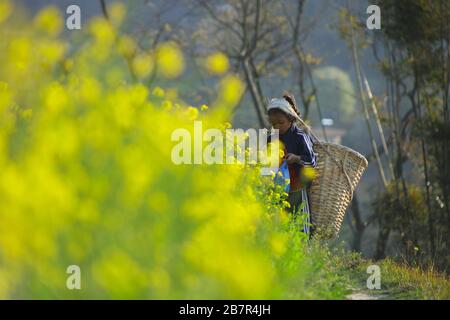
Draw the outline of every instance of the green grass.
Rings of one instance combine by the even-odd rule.
[[[429,300],[441,299],[445,300],[450,299],[450,278],[446,275],[433,270],[433,268],[422,269],[418,267],[410,266],[402,262],[389,258],[376,262],[362,258],[360,254],[356,253],[346,252],[341,249],[330,250],[333,256],[329,261],[327,268],[329,272],[334,272],[339,277],[341,282],[349,286],[353,292],[362,293],[377,299],[387,299],[391,300],[400,299],[412,299]],[[367,273],[367,267],[374,264],[380,266],[381,278],[381,290],[373,289],[371,290],[367,288],[367,278],[371,275]]]
[[[326,244],[312,243],[308,250],[309,259],[301,259],[303,265],[297,268],[298,272],[297,277],[292,277],[287,281],[291,281],[290,286],[286,286],[288,290],[285,294],[285,299],[348,299],[350,294],[357,294],[364,299],[413,300],[445,300],[450,299],[450,281],[449,277],[430,268],[424,270],[418,267],[409,266],[402,262],[396,261],[390,258],[375,262],[364,258],[358,253],[345,251],[341,248],[330,248]],[[367,279],[371,274],[367,273],[367,267],[375,264],[380,267],[381,277],[381,289],[375,289],[371,290],[367,288]],[[301,273],[301,270],[307,270],[308,274]]]
[[[443,274],[437,272],[430,268],[424,270],[418,267],[412,267],[402,263],[396,262],[391,259],[386,259],[380,262],[380,266],[382,273],[382,288],[389,292],[392,297],[396,299],[450,299],[450,278]]]

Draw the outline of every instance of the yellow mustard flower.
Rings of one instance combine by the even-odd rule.
[[[157,48],[156,53],[156,60],[158,71],[163,77],[170,78],[176,78],[181,74],[184,69],[184,61],[183,56],[180,50],[176,44],[172,42],[167,42],[162,44]]]
[[[126,13],[126,8],[124,4],[119,2],[115,2],[109,6],[108,11],[111,22],[116,26],[119,26],[123,21],[125,17]]]
[[[244,86],[241,80],[237,76],[233,75],[229,75],[222,79],[220,83],[221,101],[226,104],[231,106],[235,106],[239,101],[241,97],[243,92]]]
[[[136,50],[136,44],[133,38],[129,37],[131,36],[124,35],[119,38],[118,43],[118,50],[127,58],[131,58],[134,54]]]
[[[302,168],[302,173],[305,178],[305,179],[310,181],[314,180],[317,176],[316,170],[312,167],[308,166],[306,166]]]
[[[224,54],[219,52],[210,55],[206,58],[205,65],[208,72],[215,75],[219,75],[223,74],[228,71],[229,66],[228,57]]]
[[[191,120],[195,120],[198,116],[199,112],[197,108],[190,106],[187,108],[188,118]]]
[[[164,97],[165,91],[161,87],[157,86],[153,89],[152,94],[155,96],[160,97]]]
[[[63,21],[62,16],[59,10],[55,6],[50,6],[43,10],[38,13],[34,20],[34,25],[37,29],[45,32],[51,36],[55,36],[59,34],[62,30],[63,26]]]
[[[133,70],[137,77],[141,79],[144,78],[149,75],[153,68],[153,62],[151,56],[147,54],[140,54],[133,59],[132,64]]]

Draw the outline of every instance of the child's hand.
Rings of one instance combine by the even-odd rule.
[[[288,164],[293,164],[297,163],[298,165],[300,162],[300,158],[301,160],[300,156],[290,153],[289,153],[285,156],[285,160],[286,160]]]

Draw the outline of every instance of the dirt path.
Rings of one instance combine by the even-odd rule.
[[[374,292],[375,293],[359,291],[360,292],[356,291],[351,294],[347,295],[346,298],[348,300],[376,300],[389,299],[389,296],[386,294]]]

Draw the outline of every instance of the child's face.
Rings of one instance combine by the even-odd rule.
[[[274,129],[278,129],[280,133],[281,134],[285,134],[288,130],[292,124],[290,120],[289,120],[287,116],[281,113],[276,113],[269,115],[269,121]]]

